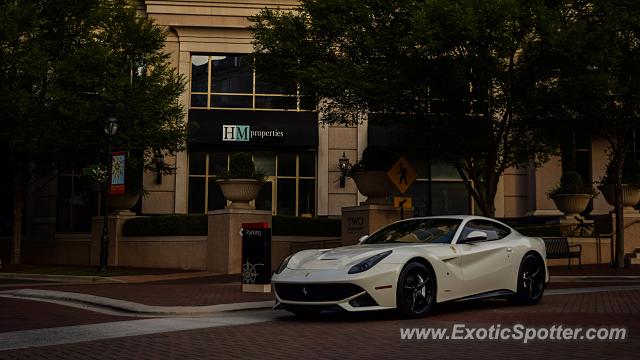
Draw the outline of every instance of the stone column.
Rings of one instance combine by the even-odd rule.
[[[207,270],[212,272],[226,274],[241,274],[242,246],[242,237],[240,233],[242,227],[242,223],[252,223],[265,222],[272,226],[272,211],[227,208],[208,212],[208,234],[207,257]]]
[[[342,208],[342,245],[352,245],[358,243],[358,239],[365,235],[369,235],[382,227],[401,219],[401,209],[388,205],[376,205],[371,204]],[[404,209],[403,214],[404,219],[413,217],[413,209]]]

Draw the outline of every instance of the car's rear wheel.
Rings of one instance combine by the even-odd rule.
[[[433,306],[435,299],[436,290],[435,277],[431,270],[424,265],[418,262],[411,262],[404,267],[399,277],[396,297],[398,310],[402,315],[410,317],[419,317],[423,316],[429,312]]]
[[[543,295],[545,286],[545,280],[546,276],[544,264],[540,258],[532,254],[527,254],[521,262],[518,278],[518,289],[513,299],[517,304],[526,305],[535,305],[540,301]]]

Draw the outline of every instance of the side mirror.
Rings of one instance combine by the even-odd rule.
[[[361,237],[358,240],[358,244],[360,244],[364,241],[369,237],[369,235],[365,235]]]
[[[487,239],[487,233],[480,231],[472,231],[472,232],[468,234],[466,238],[464,239],[463,243],[466,243],[480,241],[486,241]]]

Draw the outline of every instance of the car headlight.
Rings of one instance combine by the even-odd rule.
[[[384,252],[370,257],[353,266],[349,269],[348,274],[354,274],[366,271],[374,266],[383,259],[392,253],[392,249],[388,251]]]
[[[281,272],[285,270],[290,260],[293,255],[294,254],[290,255],[286,258],[285,259],[278,268],[275,272],[276,274],[280,274]]]

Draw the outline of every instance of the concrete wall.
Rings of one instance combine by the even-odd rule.
[[[54,238],[49,240],[27,240],[23,242],[23,262],[31,264],[50,264],[73,265],[89,265],[91,254],[91,234],[86,233],[80,234],[56,234]]]
[[[167,236],[165,237],[123,237],[120,241],[118,249],[119,254],[118,259],[118,265],[122,266],[152,268],[160,268],[190,270],[206,270],[207,236]]]

